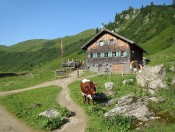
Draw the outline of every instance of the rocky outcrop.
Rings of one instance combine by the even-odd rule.
[[[154,119],[156,119],[159,117],[155,117],[154,113],[149,110],[147,106],[148,104],[149,98],[147,97],[143,98],[139,98],[131,95],[126,95],[128,96],[125,96],[119,99],[117,104],[114,109],[110,110],[109,112],[105,113],[105,117],[111,117],[117,114],[121,114],[127,116],[135,117],[138,120],[142,121],[146,121]]]
[[[162,88],[166,88],[167,86],[166,82],[164,81],[166,76],[166,69],[162,66],[164,65],[158,65],[156,66],[144,66],[141,72],[138,72],[136,75],[137,84],[142,87],[147,87],[149,92],[152,94],[154,94],[158,89]]]

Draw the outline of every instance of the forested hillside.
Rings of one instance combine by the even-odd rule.
[[[134,41],[148,52],[149,55],[145,55],[146,57],[150,59],[152,65],[159,64],[166,64],[173,60],[175,58],[175,54],[171,51],[175,49],[175,6],[171,5],[171,6],[160,5],[162,6],[149,5],[151,6],[142,7],[141,9],[133,9],[131,6],[128,10],[121,12],[123,13],[116,14],[114,23],[113,21],[105,25],[105,27],[111,30],[113,30],[117,33],[126,37]]]

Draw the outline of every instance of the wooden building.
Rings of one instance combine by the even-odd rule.
[[[138,67],[142,65],[143,52],[147,53],[144,49],[139,46],[134,42],[124,37],[106,29],[104,29],[97,34],[84,45],[80,48],[86,51],[86,63],[90,71],[99,72],[103,72],[107,70],[112,72],[115,73],[129,73],[135,68],[140,68]]]

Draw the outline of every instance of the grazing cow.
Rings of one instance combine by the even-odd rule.
[[[96,93],[96,86],[95,88],[96,83],[95,85],[92,81],[85,79],[83,79],[80,84],[82,94],[82,98],[84,103],[86,102],[86,96],[88,100],[88,105],[90,101],[90,98],[92,100],[92,104],[94,105],[94,101],[92,97],[92,95]]]

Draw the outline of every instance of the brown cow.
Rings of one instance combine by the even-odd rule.
[[[92,97],[92,95],[96,93],[96,86],[95,88],[96,83],[95,85],[92,81],[85,79],[83,79],[80,84],[81,89],[82,93],[82,97],[84,104],[86,101],[86,96],[88,99],[88,105],[90,101],[90,98],[92,100],[92,104],[94,105],[94,101]]]

